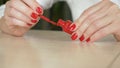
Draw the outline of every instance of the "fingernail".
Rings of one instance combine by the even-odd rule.
[[[83,41],[85,38],[83,34],[80,38],[80,41]]]
[[[75,23],[74,25],[73,23],[70,27],[70,31],[73,31],[76,27]]]
[[[89,37],[86,41],[86,42],[90,42],[90,38]]]
[[[32,26],[32,24],[28,23],[27,24],[28,26]]]
[[[78,35],[75,33],[74,33],[71,38],[73,40],[77,39]]]
[[[38,21],[36,20],[31,20],[32,23],[36,23]]]
[[[38,7],[37,6],[36,12],[37,10],[37,13],[41,15],[42,13],[42,8]]]
[[[31,15],[31,16],[33,19],[37,19],[38,17],[38,15],[37,14],[33,12]]]

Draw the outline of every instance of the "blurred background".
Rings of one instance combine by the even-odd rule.
[[[60,19],[67,20],[71,20],[72,22],[72,17],[69,6],[68,5],[66,2],[61,1],[59,2],[58,2],[54,4],[53,5],[52,7],[46,10],[44,10],[44,15],[54,21],[57,22],[59,18]],[[31,29],[36,30],[54,30],[61,31],[62,29],[61,28],[48,23],[43,20],[40,20],[38,24]],[[0,0],[0,5],[4,4],[9,0]]]

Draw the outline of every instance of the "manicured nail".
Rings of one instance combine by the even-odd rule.
[[[28,26],[32,26],[32,24],[28,23],[27,24]]]
[[[72,31],[77,27],[75,26],[77,25],[73,24],[69,27],[71,32]]]
[[[81,40],[79,41],[83,41],[85,38],[83,34],[79,39]]]
[[[72,40],[76,40],[78,36],[76,33],[74,33],[71,38]]]
[[[36,20],[31,20],[32,23],[36,23],[38,21]]]
[[[90,38],[89,37],[86,41],[86,42],[90,42]]]
[[[37,19],[38,17],[39,16],[35,13],[32,13],[31,16],[33,19]]]
[[[37,13],[41,15],[42,13],[42,8],[38,7],[37,6],[36,12],[37,10]]]

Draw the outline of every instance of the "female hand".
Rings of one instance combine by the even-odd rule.
[[[73,40],[80,39],[82,41],[93,42],[102,38],[110,34],[112,34],[116,36],[117,40],[120,40],[120,8],[115,4],[108,0],[104,0],[99,3],[91,7],[84,11],[84,13],[71,25],[70,26],[70,30],[73,31],[74,31],[74,32],[71,37]]]
[[[6,7],[5,10],[4,15],[0,20],[0,27],[1,31],[2,31],[8,34],[16,36],[23,36],[25,33],[26,32],[37,23],[39,19],[38,15],[42,15],[43,13],[43,11],[39,4],[35,1],[37,0],[11,0],[6,3]]]

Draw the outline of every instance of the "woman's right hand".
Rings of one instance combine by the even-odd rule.
[[[6,3],[6,6],[5,10],[4,15],[0,20],[0,28],[2,32],[12,35],[17,36],[22,36],[31,28],[37,23],[39,19],[39,15],[42,15],[43,13],[42,7],[40,7],[40,5],[35,1],[37,0],[11,0]]]

